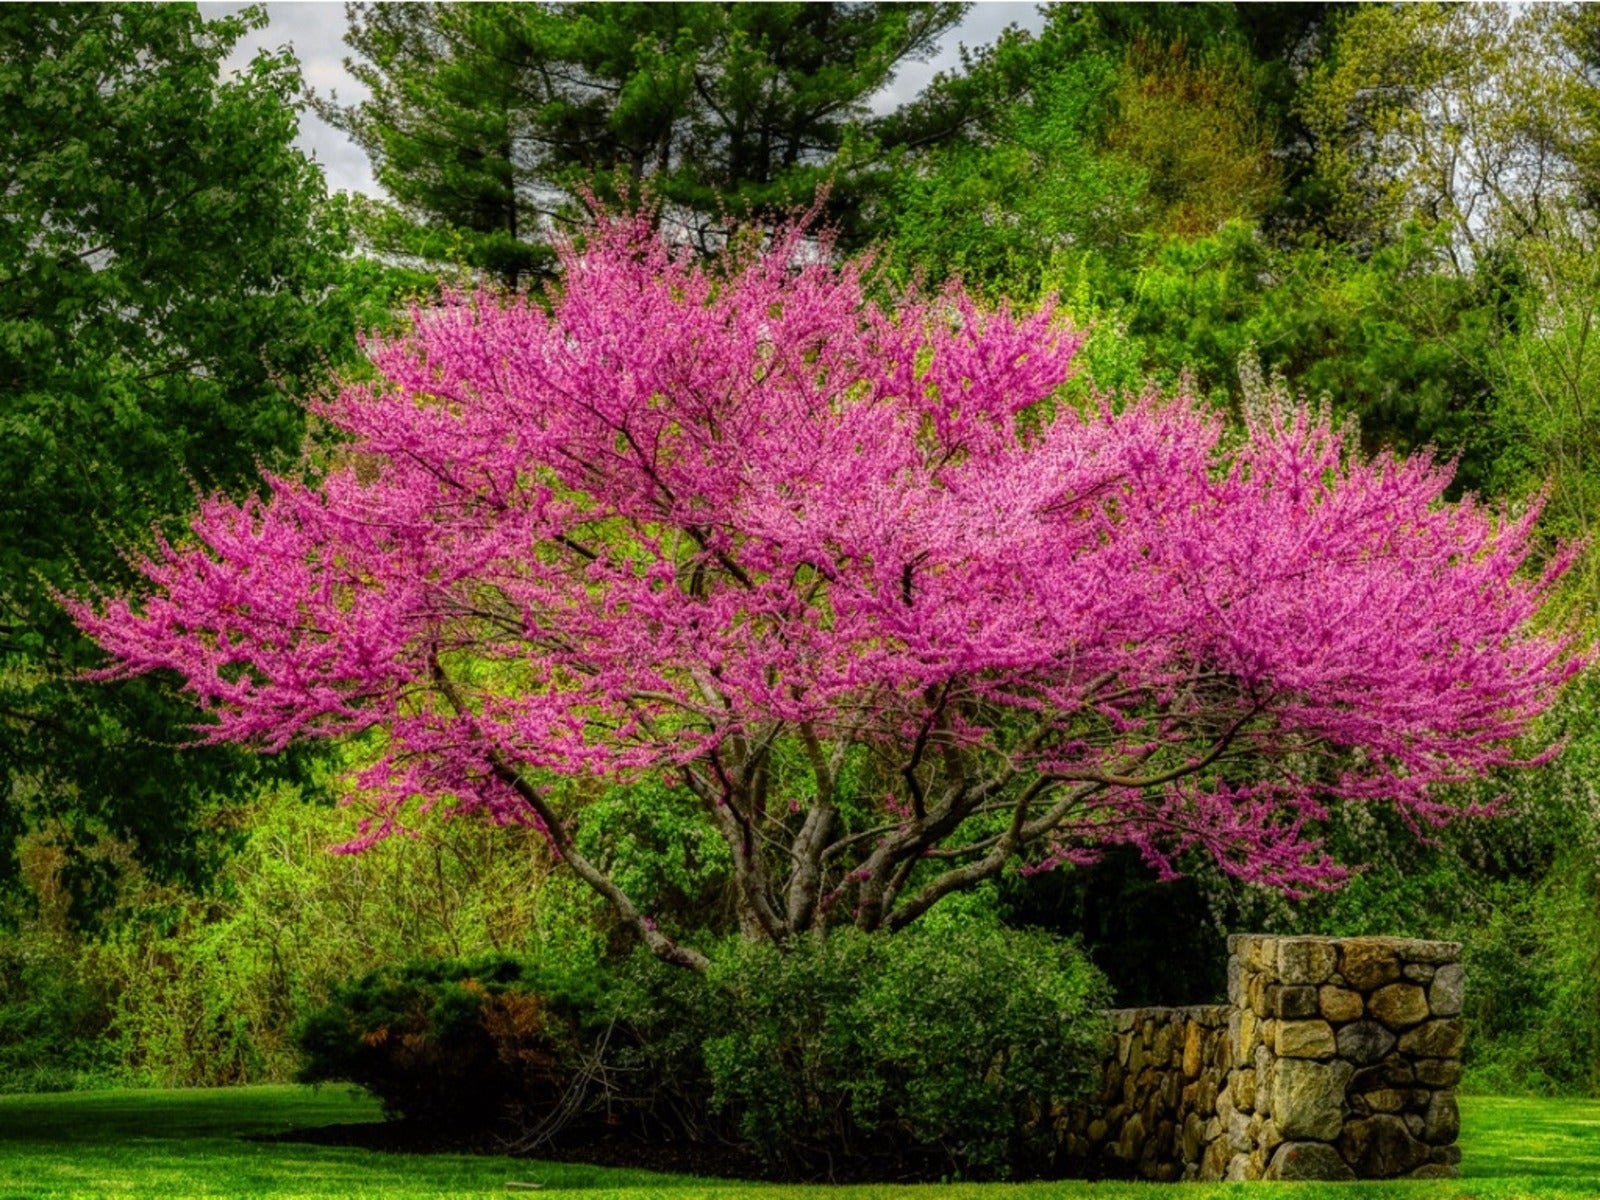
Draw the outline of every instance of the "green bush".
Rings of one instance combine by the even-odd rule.
[[[0,1092],[40,1092],[69,1090],[84,1086],[104,1085],[114,1067],[114,1057],[104,1038],[110,1017],[105,995],[85,976],[74,959],[43,939],[12,938],[0,946]]]
[[[515,1110],[535,1121],[565,1108],[580,1071],[586,1032],[599,1003],[593,980],[508,956],[490,956],[471,960],[435,960],[376,970],[335,989],[330,1002],[307,1017],[297,1029],[297,1040],[306,1060],[299,1077],[304,1082],[347,1081],[363,1087],[380,1100],[387,1115],[457,1129],[492,1124]]]
[[[635,1134],[645,1137],[683,1138],[693,1142],[738,1140],[738,1130],[710,1107],[713,1085],[706,1067],[704,1049],[707,1039],[732,1028],[731,998],[723,988],[709,985],[706,977],[666,964],[642,948],[608,972],[606,1017],[613,1032],[604,1056],[611,1101],[610,1120],[624,1119]]]
[[[713,1104],[763,1155],[802,1172],[832,1170],[842,1162],[870,1162],[874,1174],[1001,1176],[1048,1172],[1055,1146],[1048,1115],[1054,1102],[1082,1093],[1095,1076],[1105,1032],[1097,1011],[1108,995],[1103,979],[1076,946],[1038,933],[965,925],[883,936],[839,930],[825,939],[805,937],[783,952],[767,944],[730,942],[714,960],[709,980],[726,994],[725,1026],[712,1032],[703,1045]]]
[[[1495,888],[1496,904],[1489,920],[1464,942],[1471,1037],[1467,1049],[1467,1081],[1474,1090],[1503,1094],[1600,1095],[1600,876],[1591,847],[1580,844],[1558,858],[1554,867],[1537,885]]]
[[[1104,1038],[1105,982],[1073,942],[971,922],[947,922],[891,936],[840,931],[783,948],[730,938],[717,947],[706,976],[664,965],[641,951],[622,964],[559,970],[524,959],[438,960],[373,972],[335,989],[332,1001],[302,1023],[303,1081],[352,1081],[377,1096],[390,1117],[475,1128],[520,1115],[523,1132],[604,1108],[607,1122],[641,1136],[744,1141],[768,1160],[802,1176],[838,1170],[901,1177],[1029,1175],[1049,1172],[1056,1144],[1048,1117],[1054,1104],[1079,1094],[1095,1079]]]
[[[729,905],[727,891],[732,875],[731,855],[721,833],[706,821],[698,799],[686,788],[670,788],[655,780],[645,779],[622,786],[611,786],[585,804],[575,840],[583,855],[609,874],[619,887],[675,937],[725,922]]]
[[[80,948],[86,968],[110,1000],[120,1082],[165,1087],[206,1086],[288,1081],[302,1064],[291,1030],[306,1014],[327,1003],[335,986],[372,970],[425,958],[463,959],[482,954],[543,951],[589,959],[599,953],[586,889],[575,880],[546,878],[551,864],[542,836],[534,829],[502,829],[470,819],[435,822],[413,836],[392,838],[360,855],[335,855],[327,849],[355,832],[352,813],[303,801],[289,789],[279,789],[226,816],[248,832],[209,893],[201,895],[151,887],[136,888],[104,921],[104,932]]]

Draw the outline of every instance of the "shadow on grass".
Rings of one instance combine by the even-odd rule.
[[[284,1131],[359,1124],[379,1138],[377,1105],[342,1089],[285,1086],[183,1091],[129,1091],[0,1097],[0,1199],[56,1200],[67,1197],[180,1197],[365,1198],[509,1195],[511,1183],[536,1183],[543,1191],[583,1193],[583,1200],[683,1200],[758,1195],[764,1200],[1007,1200],[1158,1200],[1168,1194],[1176,1200],[1348,1200],[1394,1196],[1412,1200],[1583,1200],[1600,1196],[1600,1102],[1463,1096],[1463,1179],[1375,1184],[1187,1185],[1046,1183],[1018,1185],[845,1186],[769,1185],[704,1178],[711,1164],[692,1163],[697,1174],[661,1174],[654,1171],[461,1153],[420,1154],[397,1138],[385,1150],[285,1140]]]

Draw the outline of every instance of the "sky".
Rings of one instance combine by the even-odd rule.
[[[236,67],[249,61],[259,49],[290,45],[300,62],[306,83],[321,96],[335,95],[342,104],[363,100],[367,91],[344,69],[343,60],[348,51],[342,41],[346,25],[343,2],[296,2],[265,4],[269,22],[265,29],[252,32],[240,41],[226,65]],[[887,111],[916,95],[937,72],[959,65],[959,46],[978,47],[992,42],[1007,25],[1016,24],[1036,32],[1044,22],[1034,3],[1011,0],[991,0],[974,4],[961,24],[947,34],[937,53],[926,62],[907,64],[893,81],[872,100],[875,111]],[[298,145],[323,166],[330,189],[378,194],[365,153],[345,135],[310,112],[302,112]],[[198,7],[209,20],[246,8],[244,3],[201,2]]]

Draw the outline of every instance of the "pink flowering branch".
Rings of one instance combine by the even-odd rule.
[[[485,293],[416,312],[408,335],[367,345],[376,376],[314,406],[334,435],[295,477],[267,477],[265,499],[207,499],[183,545],[160,542],[140,563],[142,593],[66,603],[113,657],[107,676],[176,669],[208,717],[204,737],[276,750],[294,740],[382,730],[385,753],[355,780],[381,814],[353,847],[381,838],[413,803],[539,825],[560,857],[662,958],[702,967],[576,846],[582,807],[563,780],[661,778],[692,793],[731,851],[741,928],[776,941],[829,921],[898,929],[957,889],[1007,870],[1085,861],[1103,846],[1131,842],[1163,872],[1202,852],[1239,877],[1297,891],[1339,880],[1315,833],[1333,802],[1388,802],[1422,826],[1452,818],[1438,786],[1516,762],[1516,742],[1581,662],[1570,635],[1539,631],[1535,618],[1565,562],[1528,572],[1533,509],[1517,517],[1444,496],[1449,471],[1426,457],[1359,459],[1326,417],[1303,410],[1259,418],[1231,439],[1216,416],[1186,396],[1072,407],[1059,399],[1080,339],[1049,312],[984,311],[957,291],[879,308],[858,265],[826,266],[798,228],[711,266],[674,253],[639,219],[600,220],[584,250],[563,252],[563,284],[542,304]]]

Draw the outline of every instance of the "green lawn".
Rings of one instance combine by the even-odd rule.
[[[921,1187],[773,1187],[492,1157],[387,1155],[358,1150],[240,1140],[245,1135],[299,1126],[377,1118],[375,1105],[334,1088],[264,1087],[207,1091],[129,1091],[0,1097],[0,1198],[119,1196],[174,1197],[369,1197],[521,1195],[508,1182],[538,1183],[547,1192],[579,1193],[583,1200],[688,1200],[758,1193],[762,1200],[883,1200],[888,1197],[1068,1200],[1205,1200],[1284,1194],[1307,1200],[1382,1194],[1427,1200],[1600,1197],[1600,1103],[1464,1097],[1463,1180],[1397,1184],[1205,1185],[1057,1184]]]

